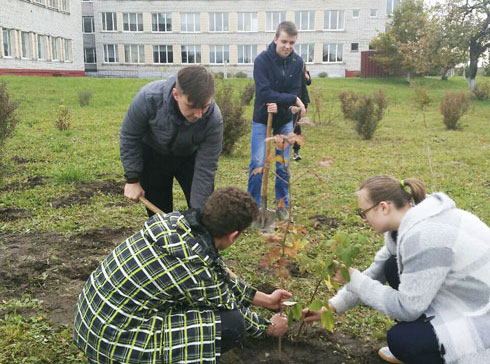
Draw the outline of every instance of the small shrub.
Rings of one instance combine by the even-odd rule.
[[[254,96],[255,90],[255,84],[252,82],[251,82],[247,84],[244,89],[241,96],[241,101],[243,105],[250,105],[251,102]]]
[[[490,80],[480,80],[475,87],[473,91],[474,96],[479,100],[485,100],[490,99]]]
[[[63,131],[68,130],[70,126],[70,121],[71,115],[70,110],[66,107],[62,105],[59,109],[57,120],[55,121],[55,125],[58,130]]]
[[[89,105],[93,95],[92,91],[80,91],[78,94],[79,102],[80,106],[87,106]]]
[[[215,98],[216,102],[221,110],[224,125],[223,136],[223,145],[222,154],[231,154],[232,151],[235,144],[247,131],[247,126],[248,124],[243,115],[244,107],[241,102],[242,101],[234,97],[234,90],[231,84],[223,83],[216,93]]]
[[[240,71],[235,74],[235,78],[248,78],[247,74],[244,72]]]
[[[326,78],[328,77],[328,73],[326,72],[320,72],[318,75],[319,78]]]
[[[445,125],[448,130],[455,130],[460,127],[458,123],[461,117],[468,112],[470,107],[469,102],[470,96],[467,92],[452,91],[448,91],[445,95],[443,99],[440,104],[440,111],[443,116],[443,121]]]
[[[341,103],[341,109],[343,114],[346,119],[351,119],[352,121],[355,113],[356,105],[358,101],[359,97],[352,91],[343,91],[339,94],[339,98]]]
[[[355,130],[363,139],[368,140],[372,138],[378,126],[384,115],[384,112],[388,105],[386,98],[382,90],[380,90],[370,95],[359,96],[351,91],[343,92],[339,95],[341,102],[341,107],[345,118],[353,120],[355,123]]]
[[[15,129],[18,120],[15,115],[15,111],[18,106],[18,102],[11,100],[10,96],[8,92],[6,83],[1,81],[0,86],[0,151],[6,139],[11,136],[11,135]]]
[[[217,79],[221,80],[224,79],[224,73],[222,72],[215,72],[214,74],[214,78]]]
[[[414,83],[411,83],[411,86],[414,91],[415,95],[415,103],[418,110],[422,112],[424,124],[426,128],[428,127],[426,121],[425,112],[426,108],[432,101],[432,99],[427,89]]]

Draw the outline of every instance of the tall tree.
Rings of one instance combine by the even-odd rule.
[[[490,49],[490,0],[449,0],[446,11],[448,15],[447,20],[448,24],[447,26],[457,30],[463,36],[459,38],[460,43],[458,47],[469,50],[469,71],[467,77],[470,90],[473,91],[476,85],[476,77],[479,59],[483,57],[486,51]]]

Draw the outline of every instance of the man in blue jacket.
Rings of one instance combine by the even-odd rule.
[[[265,158],[265,145],[267,118],[268,111],[274,113],[273,122],[273,135],[279,134],[288,135],[293,131],[292,115],[289,107],[298,105],[302,118],[306,112],[305,107],[299,96],[301,92],[301,80],[303,69],[303,59],[293,51],[297,38],[298,32],[295,24],[289,21],[285,21],[279,24],[273,41],[266,50],[257,57],[254,63],[254,77],[256,89],[251,139],[251,157],[249,169],[248,191],[260,206],[262,179],[262,169]],[[285,163],[276,162],[276,174],[275,188],[278,217],[283,219],[287,217],[286,209],[288,205],[289,173],[289,160],[290,148],[288,144],[283,150],[276,149],[276,155],[284,155]]]
[[[222,146],[223,122],[220,110],[213,100],[215,88],[213,75],[203,66],[190,66],[181,69],[176,76],[172,76],[166,81],[154,81],[143,87],[134,98],[124,119],[120,136],[120,151],[126,179],[124,195],[137,202],[141,196],[145,196],[164,212],[173,212],[173,200],[172,189],[175,177],[182,188],[189,207],[201,209],[214,189],[214,181]],[[152,212],[148,210],[150,217]]]

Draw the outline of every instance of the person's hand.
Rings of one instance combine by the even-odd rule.
[[[267,330],[267,334],[271,336],[277,337],[281,337],[282,336],[287,332],[288,328],[288,320],[286,315],[282,314],[276,314],[270,318],[271,323],[272,323]]]
[[[305,307],[302,311],[302,318],[306,323],[311,324],[316,321],[320,321],[321,320],[321,316],[323,312],[327,311],[327,307],[322,307],[320,311],[312,311]],[[329,310],[336,313],[335,309],[332,304],[329,303]]]
[[[275,103],[268,103],[266,104],[267,106],[267,112],[277,114],[278,110],[277,104]]]
[[[280,309],[281,305],[281,303],[291,298],[292,294],[289,292],[285,290],[281,289],[276,289],[274,292],[268,295],[268,302],[266,306],[263,307],[270,309],[268,310],[271,310],[276,311]]]
[[[144,196],[145,192],[141,186],[139,182],[135,183],[126,183],[125,185],[124,192],[124,196],[136,202],[138,202],[140,197]]]
[[[300,118],[303,118],[306,114],[306,110],[305,106],[299,97],[298,96],[296,100],[296,104],[299,108],[300,106]]]
[[[332,278],[333,281],[338,282],[338,283],[343,285],[347,283],[348,283],[344,278],[342,275],[341,270],[341,268],[346,267],[342,264],[337,270]],[[349,276],[353,273],[354,269],[355,268],[350,267],[348,270]]]

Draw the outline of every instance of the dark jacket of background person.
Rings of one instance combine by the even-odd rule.
[[[309,71],[306,71],[306,72],[310,78],[308,80],[306,77],[304,73],[303,72],[303,76],[301,80],[301,93],[300,98],[303,103],[305,106],[305,108],[307,108],[310,102],[309,94],[306,86],[310,86],[312,82],[311,81],[311,77]]]
[[[174,76],[165,81],[154,81],[143,87],[138,93],[132,102],[122,124],[120,139],[120,152],[125,174],[127,180],[137,181],[143,171],[143,142],[162,155],[189,156],[196,153],[195,166],[191,191],[190,206],[194,208],[202,208],[214,188],[214,180],[218,165],[218,159],[222,149],[223,121],[219,108],[214,101],[201,119],[193,123],[186,120],[179,110],[171,90],[175,87],[176,77]]]
[[[146,221],[143,228],[116,248],[91,275],[79,296],[74,327],[74,342],[86,354],[90,361],[101,364],[118,363],[218,363],[221,350],[221,311],[237,310],[243,315],[246,334],[257,337],[263,335],[271,323],[248,308],[257,291],[240,280],[229,275],[210,234],[201,223],[198,210],[193,209],[182,212],[176,211],[170,214],[157,214]]]
[[[301,57],[293,52],[285,59],[279,56],[276,51],[276,46],[273,41],[269,46],[267,50],[262,52],[255,60],[253,73],[256,87],[253,121],[265,124],[267,123],[267,108],[266,103],[276,103],[278,106],[278,113],[274,115],[273,122],[273,127],[276,128],[292,120],[292,115],[288,108],[296,104],[296,98],[301,95],[301,74],[303,71],[303,61]]]

